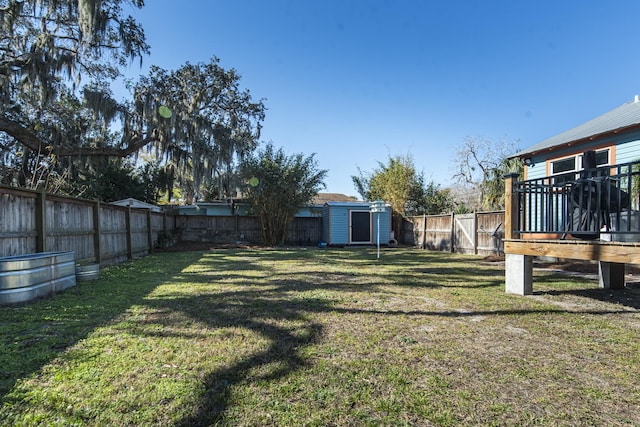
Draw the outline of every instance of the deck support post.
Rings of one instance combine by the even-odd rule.
[[[615,290],[620,290],[625,288],[625,263],[619,263],[607,262],[599,261],[599,283],[601,288]]]
[[[516,173],[512,173],[505,176],[505,226],[504,239],[516,239],[520,238],[519,231],[517,230],[519,227],[519,223],[518,219],[520,214],[518,203],[518,194],[513,192],[514,181],[520,176]]]
[[[521,295],[531,295],[533,292],[533,257],[527,255],[511,254],[507,253],[505,256],[506,292]]]

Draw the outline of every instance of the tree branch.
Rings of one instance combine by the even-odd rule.
[[[36,133],[24,127],[19,123],[8,119],[5,117],[0,117],[0,131],[5,132],[26,147],[36,152],[49,153],[53,152],[59,157],[69,157],[81,155],[88,156],[105,157],[126,157],[134,153],[151,142],[158,141],[157,134],[155,130],[142,137],[135,137],[130,140],[125,148],[111,147],[57,147],[51,150],[51,145],[40,139]]]

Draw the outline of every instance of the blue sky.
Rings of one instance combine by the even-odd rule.
[[[467,137],[519,140],[518,148],[527,147],[632,100],[640,91],[640,32],[637,28],[640,2],[623,0],[613,2],[593,1],[389,0],[191,0],[187,1],[149,0],[142,10],[130,12],[144,27],[152,54],[144,60],[142,69],[133,66],[128,74],[131,78],[147,72],[151,64],[170,70],[187,63],[207,62],[216,55],[224,68],[234,68],[242,77],[242,86],[250,90],[254,99],[265,98],[267,113],[261,138],[290,153],[315,154],[320,168],[328,170],[326,191],[357,195],[350,177],[360,170],[371,171],[390,156],[410,154],[427,179],[446,187],[451,185],[452,162],[456,147]]]

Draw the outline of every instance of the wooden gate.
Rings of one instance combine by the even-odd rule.
[[[497,255],[503,252],[503,246],[502,239],[504,235],[504,210],[494,212],[482,212],[473,214],[461,214],[420,216],[405,218],[402,237],[405,244],[411,244],[424,249],[470,254],[489,255]]]
[[[454,222],[453,225],[453,246],[456,253],[471,254],[476,253],[477,240],[477,227],[476,214],[471,214],[453,215]]]

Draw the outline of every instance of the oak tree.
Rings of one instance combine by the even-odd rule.
[[[117,146],[104,146],[102,135],[109,131],[108,126],[119,109],[108,92],[108,82],[118,77],[122,68],[149,52],[142,27],[131,17],[124,14],[122,8],[123,0],[0,0],[0,106],[0,131],[11,137],[3,140],[3,149],[11,149],[16,142],[27,150],[44,155],[53,154],[58,157],[77,155],[81,152],[105,155],[124,155],[132,153],[150,140],[142,136],[127,135]],[[143,0],[133,0],[125,2],[139,9],[143,6]],[[85,91],[80,90],[83,81],[88,85]]]
[[[214,57],[208,63],[186,64],[176,70],[169,71],[153,65],[148,75],[143,77],[133,86],[134,99],[124,124],[125,133],[145,133],[151,127],[155,138],[149,146],[174,166],[180,177],[183,189],[194,198],[201,198],[202,190],[216,184],[218,197],[231,197],[239,182],[234,182],[239,162],[256,149],[265,112],[263,100],[254,101],[249,90],[240,88],[240,75],[233,69],[227,70],[219,65],[219,60]]]

